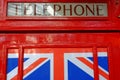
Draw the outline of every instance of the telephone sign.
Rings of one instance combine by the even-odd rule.
[[[108,17],[108,12],[107,3],[8,3],[7,17],[8,16],[20,16],[18,17],[27,16],[42,17]]]

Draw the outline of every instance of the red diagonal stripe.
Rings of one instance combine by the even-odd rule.
[[[93,69],[93,64],[89,62],[89,61],[82,57],[78,58],[76,59],[78,59],[85,64],[92,69]],[[99,74],[100,74],[108,80],[109,80],[109,75],[107,74],[99,68]]]
[[[12,80],[18,80],[18,73],[16,76],[11,79]]]
[[[36,62],[32,63],[29,67],[28,65],[28,69],[27,67],[23,72],[23,75],[26,75],[28,73],[37,66],[47,59],[48,58],[42,58],[38,59]],[[18,80],[18,73],[16,76],[11,79],[12,80]]]
[[[39,59],[29,66],[27,66],[29,67],[25,69],[23,73],[23,75],[25,75],[30,72],[30,71],[36,67],[48,58],[41,58]]]
[[[85,64],[92,69],[93,69],[93,64],[89,62],[89,61],[82,57],[78,58],[76,59],[78,59]]]
[[[109,75],[107,74],[99,68],[99,74],[100,74],[106,78],[106,80],[109,80]]]

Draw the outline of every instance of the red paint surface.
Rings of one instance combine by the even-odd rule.
[[[120,75],[120,62],[119,64],[120,58],[119,59],[120,53],[120,33],[73,33],[75,34],[71,33],[43,33],[39,34],[0,34],[0,46],[3,46],[0,48],[1,54],[4,57],[1,57],[2,62],[0,63],[2,64],[0,69],[1,73],[2,76],[0,76],[1,80],[4,80],[6,76],[5,73],[6,63],[5,59],[7,58],[5,53],[7,53],[9,48],[9,50],[10,52],[15,51],[19,51],[16,49],[19,49],[21,53],[23,51],[20,50],[25,49],[25,52],[28,51],[29,48],[29,52],[49,52],[55,52],[55,55],[59,56],[59,59],[56,56],[55,59],[56,59],[55,63],[59,63],[58,62],[60,58],[61,60],[63,55],[62,53],[66,51],[67,52],[80,52],[85,50],[86,51],[98,49],[99,50],[101,51],[104,50],[100,48],[107,48],[109,59],[109,63],[110,79],[108,80],[119,80],[120,78],[119,73]],[[64,66],[60,65],[64,63],[60,63],[57,65],[53,67],[57,68],[55,70],[59,70],[58,68],[61,67],[59,68],[63,69]],[[95,68],[95,75],[96,75],[95,80],[99,80],[97,78],[98,73],[97,68]],[[64,78],[62,70],[61,70],[61,75],[59,75],[61,80],[65,80],[62,78]],[[95,60],[95,64],[94,67],[95,67],[97,66],[97,62]],[[21,62],[19,62],[19,65],[22,65],[24,64]],[[59,77],[55,77],[55,80],[58,80]],[[19,66],[20,67],[19,70],[23,69],[21,68],[23,67]],[[19,60],[21,61],[22,60],[22,56]],[[21,75],[22,77],[22,72],[18,75]],[[77,49],[79,48],[84,48],[82,49]],[[23,54],[23,53],[20,54],[24,55]],[[58,75],[56,74],[55,74],[56,76]],[[98,58],[93,58],[96,59]],[[12,50],[13,48],[14,50]],[[94,54],[96,54],[95,52]]]
[[[14,0],[1,0],[0,3],[0,31],[22,31],[22,32],[24,31],[31,30],[35,32],[35,31],[42,30],[120,30],[120,25],[119,21],[120,23],[120,18],[117,17],[120,15],[120,0],[70,0],[72,1],[66,0],[43,0],[45,1],[39,0],[40,1],[34,0],[16,0],[18,1]],[[29,18],[21,17],[21,19],[17,19],[17,17],[13,17],[12,20],[10,17],[10,19],[6,16],[7,14],[6,15],[7,7],[7,3],[9,2],[50,2],[48,3],[55,2],[72,2],[76,3],[78,2],[82,2],[86,3],[84,2],[90,3],[88,2],[95,3],[100,3],[105,2],[103,3],[108,3],[108,15],[109,15],[107,19],[105,18],[91,18],[93,17],[85,18],[70,18],[70,19],[66,17],[65,19],[60,18],[52,19],[52,17],[46,18],[41,18],[41,19],[39,18],[35,19],[32,17],[33,18],[27,17]]]
[[[11,49],[19,49],[20,54],[21,58],[19,60],[19,65],[23,65],[21,61],[23,57],[23,53],[21,47],[28,48],[33,48],[38,47],[43,49],[43,50],[41,50],[46,52],[46,49],[44,50],[44,47],[48,49],[47,51],[50,51],[49,47],[50,48],[74,48],[73,52],[74,51],[78,48],[91,48],[95,51],[93,52],[96,53],[95,47],[96,48],[108,48],[109,63],[110,75],[110,79],[108,80],[120,80],[120,62],[119,64],[120,58],[120,16],[119,19],[120,13],[120,0],[71,0],[44,0],[44,2],[92,2],[98,3],[103,2],[107,2],[108,4],[109,16],[106,20],[106,18],[100,18],[102,19],[96,18],[89,18],[83,19],[85,18],[77,19],[71,19],[67,18],[66,20],[60,19],[56,20],[47,18],[43,20],[35,19],[34,20],[29,18],[24,20],[25,19],[16,20],[16,16],[15,18],[10,20],[6,15],[6,6],[8,1],[29,2],[43,2],[43,0],[0,0],[0,49],[0,80],[5,80],[6,76],[6,71],[5,73],[7,59],[8,47],[12,51]],[[98,80],[98,74],[95,74],[95,80]],[[23,66],[19,66],[19,71],[21,71]],[[22,73],[19,73],[20,76],[19,79],[22,79]],[[97,68],[95,68],[95,73],[98,73]],[[95,63],[94,67],[98,64],[96,60]],[[63,77],[61,73],[61,80],[63,80],[64,75]],[[58,80],[59,77],[55,77],[55,80]],[[60,53],[57,55],[62,56]],[[98,55],[94,54],[94,57]],[[62,68],[63,70],[63,66],[61,66]],[[59,67],[59,64],[58,66],[55,67]],[[96,59],[96,58],[97,57],[93,58]],[[86,30],[85,32],[83,31]],[[56,63],[58,62],[57,60]]]

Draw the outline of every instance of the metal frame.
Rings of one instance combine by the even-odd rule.
[[[120,30],[120,22],[119,24],[120,19],[118,18],[119,14],[118,14],[120,7],[119,9],[119,4],[116,5],[114,0],[107,0],[101,1],[99,0],[95,1],[97,0],[87,1],[81,0],[82,3],[83,2],[91,2],[89,3],[94,2],[96,3],[101,2],[107,2],[109,7],[108,12],[109,12],[109,16],[106,20],[106,18],[100,18],[102,19],[96,18],[83,18],[79,19],[81,20],[72,18],[70,19],[65,19],[65,20],[61,18],[62,19],[56,19],[58,20],[54,19],[52,21],[49,17],[48,19],[46,18],[42,18],[42,20],[37,19],[37,18],[34,20],[29,17],[25,19],[21,18],[22,19],[15,19],[18,17],[13,17],[13,19],[11,18],[12,19],[7,19],[6,14],[7,2],[13,2],[15,1],[16,3],[16,0],[4,0],[4,6],[3,4],[4,8],[2,13],[3,15],[1,19],[0,19],[2,22],[0,24],[0,29],[1,27],[0,31],[29,31],[34,30],[34,32],[41,30],[43,31],[44,30],[50,30],[48,31],[54,30],[54,31],[58,30],[63,31],[68,30],[66,31],[75,30]],[[17,0],[17,2],[44,2],[42,1],[30,0],[29,1],[27,0]],[[62,1],[54,0],[50,0],[49,2],[70,2],[68,1]],[[80,1],[76,0],[74,1],[69,1],[72,2],[80,2]],[[45,2],[48,2],[48,1],[44,1]],[[116,7],[117,5],[118,7],[118,8]],[[54,20],[54,24],[53,22]]]
[[[47,47],[34,46],[30,46],[26,45],[28,46],[24,45],[8,45],[10,46],[6,46],[5,50],[4,59],[5,59],[4,64],[5,62],[4,67],[4,76],[3,80],[6,80],[6,73],[7,65],[6,67],[7,63],[7,56],[8,52],[7,54],[9,48],[10,49],[19,49],[19,53],[17,54],[19,54],[18,65],[18,80],[22,80],[23,78],[23,61],[24,49],[28,48],[28,49],[32,48],[30,49],[35,48],[49,48]],[[93,51],[94,61],[94,66],[93,64],[94,68],[94,78],[95,76],[94,80],[99,80],[98,69],[98,61],[97,52],[97,48],[99,48],[99,47],[92,47]],[[62,47],[58,46],[60,47],[53,46],[53,48],[64,48]],[[76,47],[71,47],[73,48],[83,48],[82,46],[80,47],[76,46]],[[109,58],[110,58],[108,55],[108,63],[110,63],[110,61]],[[89,48],[90,46],[89,47],[85,46],[84,47],[85,48]],[[71,48],[70,46],[68,47],[64,47],[67,48]],[[101,48],[104,48],[105,47],[106,49],[105,45],[104,47],[100,47]],[[16,47],[11,47],[11,46],[15,46]],[[111,76],[111,75],[112,74],[108,75]],[[107,53],[110,54],[112,53]],[[110,80],[112,80],[111,78]],[[111,73],[111,70],[110,71]]]
[[[114,58],[113,55],[115,56],[116,53],[113,50],[112,52],[112,47],[113,49],[114,45],[117,45],[118,46],[120,43],[119,44],[115,44],[114,41],[114,39],[118,39],[118,37],[120,34],[114,33],[115,34],[111,33],[105,33],[103,34],[102,32],[102,35],[101,34],[91,33],[75,34],[71,34],[75,37],[73,39],[72,36],[66,37],[66,36],[70,34],[68,34],[60,33],[62,34],[53,33],[57,35],[57,37],[53,37],[53,39],[59,38],[60,36],[58,35],[62,35],[61,40],[57,39],[58,40],[61,42],[54,41],[53,42],[49,42],[49,38],[47,42],[46,40],[45,39],[46,35],[48,35],[48,33],[46,34],[18,34],[18,35],[14,34],[5,34],[7,35],[6,38],[10,38],[6,40],[13,41],[20,41],[17,43],[12,43],[7,41],[7,42],[5,41],[6,44],[0,45],[4,47],[1,49],[5,52],[1,54],[5,55],[4,56],[2,60],[4,60],[2,67],[3,68],[2,73],[5,76],[2,76],[2,80],[6,80],[6,69],[7,57],[7,53],[9,49],[19,49],[19,64],[18,62],[19,68],[18,67],[19,76],[19,80],[21,80],[23,75],[22,70],[23,72],[23,61],[24,49],[29,48],[29,49],[36,48],[54,48],[52,49],[57,48],[91,48],[93,49],[94,59],[94,64],[95,76],[95,80],[98,80],[98,70],[97,53],[97,48],[107,48],[108,50],[108,54],[109,52],[108,56],[109,56],[108,58],[110,74],[110,80],[112,80],[114,75],[113,75],[115,71],[113,73],[113,69],[114,70],[112,66],[113,66],[113,62],[112,62]],[[32,43],[28,41],[29,42],[26,42],[22,39],[26,39],[22,36],[28,36],[28,35],[36,37],[37,39],[41,39],[46,41],[44,42],[46,43],[42,42]],[[101,41],[104,43],[99,42],[99,40],[98,40],[94,42],[94,40],[97,35],[100,35],[102,36],[99,36],[101,39],[105,39],[106,40],[106,41]],[[66,42],[66,39],[71,39],[71,40],[74,39],[73,41],[68,42],[68,40]],[[82,40],[80,40],[77,38],[81,36],[82,38],[83,36],[83,40],[81,37]],[[84,38],[83,35],[85,36],[85,35],[89,37],[89,38]],[[106,39],[110,39],[110,36],[111,38],[112,39],[107,42],[107,40]],[[91,40],[90,36],[92,36],[93,34],[93,38]],[[15,40],[11,40],[13,36],[14,39],[15,37]],[[118,49],[117,47],[117,51],[119,52]],[[83,43],[84,41],[85,39],[85,43]],[[62,42],[63,40],[64,42],[63,44]],[[19,38],[17,36],[19,35]],[[77,42],[79,43],[74,43]],[[114,78],[116,79],[115,76]],[[4,34],[3,36],[5,36]],[[96,39],[98,39],[97,37]],[[90,39],[88,40],[86,39]],[[90,40],[90,42],[88,41]],[[49,34],[50,36],[50,33]],[[112,37],[113,36],[115,37]],[[75,40],[77,41],[74,41]],[[93,42],[95,43],[92,43]]]

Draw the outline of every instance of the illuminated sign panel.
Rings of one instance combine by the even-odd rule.
[[[32,17],[108,17],[108,10],[107,3],[8,3],[7,14],[8,17],[16,16],[19,17],[25,16]]]

